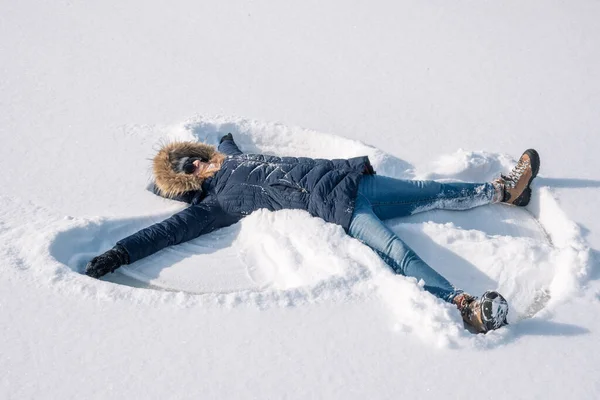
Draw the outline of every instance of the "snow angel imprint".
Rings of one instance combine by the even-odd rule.
[[[203,143],[175,142],[164,146],[153,159],[154,191],[160,196],[189,203],[189,207],[161,222],[141,230],[117,242],[113,248],[91,260],[86,267],[86,275],[98,278],[126,264],[133,263],[166,247],[185,242],[236,222],[255,211],[263,208],[273,211],[284,209],[300,209],[324,220],[342,226],[346,233],[370,247],[395,273],[423,280],[425,290],[443,300],[456,305],[468,329],[474,332],[485,332],[499,328],[507,323],[508,304],[500,294],[494,291],[487,291],[480,297],[474,297],[453,285],[424,261],[381,221],[434,209],[464,210],[478,206],[500,202],[515,206],[527,206],[531,196],[530,184],[539,171],[539,154],[533,149],[525,151],[509,175],[502,175],[492,182],[476,183],[444,183],[432,181],[400,180],[376,175],[367,156],[345,159],[316,159],[300,157],[280,157],[257,154],[244,154],[238,147],[230,133],[221,138],[218,148]]]

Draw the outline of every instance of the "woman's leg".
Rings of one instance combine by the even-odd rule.
[[[395,273],[423,280],[425,284],[424,289],[447,302],[451,302],[457,294],[463,293],[457,289],[448,281],[417,256],[417,254],[386,226],[375,214],[368,200],[360,194],[357,199],[352,219],[348,231],[349,235],[361,241],[375,251],[391,268]]]
[[[433,181],[402,180],[376,175],[364,175],[361,180],[359,187],[359,194],[365,197],[370,203],[376,215],[383,220],[405,216],[434,209],[463,210],[499,201],[499,193],[492,183],[468,183],[454,182],[444,183]]]

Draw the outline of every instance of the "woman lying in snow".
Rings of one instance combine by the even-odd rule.
[[[117,242],[114,248],[92,259],[86,266],[86,275],[97,278],[114,271],[122,265],[133,263],[166,247],[185,242],[220,228],[231,225],[258,209],[265,208],[269,210],[300,209],[329,222],[341,225],[347,233],[373,249],[390,267],[395,273],[423,280],[425,290],[446,301],[456,305],[469,328],[477,332],[485,332],[499,328],[507,323],[508,304],[500,294],[489,290],[480,298],[474,297],[458,289],[428,265],[381,221],[434,209],[463,210],[486,204],[501,202],[519,206],[528,205],[531,193],[530,184],[537,174],[539,167],[539,156],[535,150],[526,150],[510,174],[488,183],[441,183],[433,181],[400,180],[376,175],[367,156],[344,160],[331,160],[272,156],[242,153],[229,133],[221,139],[218,150],[206,144],[191,142],[176,142],[164,146],[153,159],[153,167],[156,192],[165,197],[187,202],[191,206],[166,219]]]

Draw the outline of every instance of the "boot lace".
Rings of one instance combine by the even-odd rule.
[[[472,310],[470,306],[470,304],[476,300],[476,297],[464,293],[458,296],[461,296],[459,300],[458,307],[463,318],[468,318],[469,320],[472,314]]]
[[[510,175],[505,175],[501,174],[501,177],[504,181],[506,188],[515,188],[522,175],[525,173],[530,166],[530,162],[526,160],[521,159],[509,174]]]

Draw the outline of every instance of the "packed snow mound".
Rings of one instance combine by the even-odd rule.
[[[510,333],[510,328],[476,339],[464,334],[460,317],[453,307],[433,297],[422,289],[422,282],[393,274],[370,249],[346,235],[341,227],[327,223],[302,211],[290,210],[275,212],[260,210],[234,225],[181,245],[172,247],[97,280],[81,275],[86,263],[94,256],[113,246],[116,241],[171,214],[175,209],[167,213],[129,218],[65,218],[43,208],[22,205],[16,198],[2,198],[4,213],[0,218],[1,225],[10,224],[10,213],[26,213],[28,223],[2,231],[5,252],[30,264],[34,273],[45,277],[42,281],[67,291],[119,301],[148,302],[172,302],[184,306],[225,306],[254,305],[260,307],[287,307],[326,301],[354,301],[366,296],[379,298],[390,309],[394,327],[400,330],[413,332],[428,341],[445,347],[465,340],[487,345],[499,342]],[[491,288],[505,295],[511,306],[509,323],[529,317],[575,293],[587,278],[588,250],[576,225],[566,217],[547,188],[534,186],[533,201],[526,209],[494,204],[463,212],[432,211],[390,221],[388,225],[424,259],[459,287],[476,296]],[[217,144],[222,135],[231,132],[243,152],[327,158],[346,158],[368,154],[378,174],[405,179],[488,181],[511,168],[516,159],[503,154],[459,150],[428,165],[414,167],[402,160],[366,144],[329,134],[278,124],[227,118],[198,118],[166,129],[149,129],[140,135],[139,157],[149,154],[149,144],[173,140],[191,140]],[[173,208],[185,206],[165,200]]]

